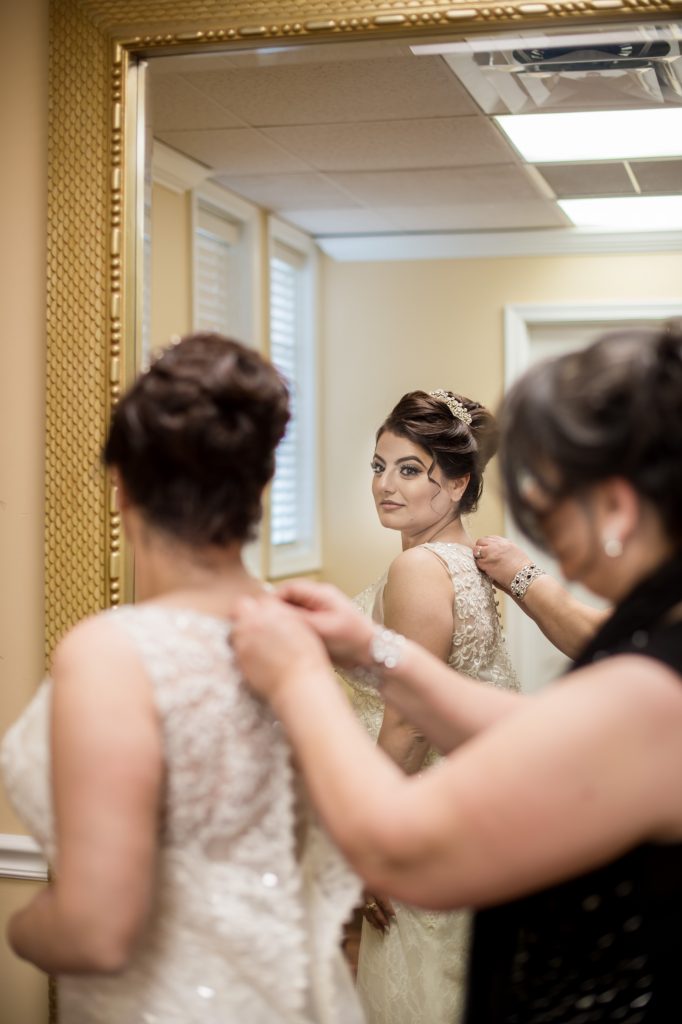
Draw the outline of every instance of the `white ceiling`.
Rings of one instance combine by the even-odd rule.
[[[492,119],[490,112],[507,112],[499,97],[522,80],[501,72],[482,74],[473,59],[413,54],[406,45],[387,42],[309,47],[180,58],[161,58],[150,62],[152,133],[159,141],[209,168],[210,178],[316,236],[414,232],[485,231],[562,228],[570,224],[553,197],[682,192],[682,160],[663,160],[534,166],[526,166]],[[601,105],[654,105],[638,74],[592,77]],[[550,98],[534,109],[564,109],[574,84],[569,76],[555,76],[556,82],[528,77],[533,105],[540,90]],[[580,104],[589,106],[589,82],[580,79]],[[500,82],[500,92],[482,109]],[[681,95],[664,100],[682,103]]]

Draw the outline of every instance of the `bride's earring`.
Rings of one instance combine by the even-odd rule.
[[[619,558],[623,553],[624,548],[622,541],[617,537],[613,535],[604,535],[602,538],[602,544],[605,555],[610,558]]]

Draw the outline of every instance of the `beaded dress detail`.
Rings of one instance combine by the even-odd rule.
[[[357,979],[359,994],[370,1024],[455,1024],[460,1019],[467,967],[470,914],[463,912],[421,911],[393,900],[396,917],[383,936],[365,921],[363,925]],[[434,553],[451,577],[453,588],[453,637],[448,663],[450,667],[484,683],[507,689],[518,690],[519,684],[512,667],[498,615],[493,584],[477,567],[471,548],[455,543],[433,542],[422,546]],[[352,702],[357,715],[371,736],[376,739],[381,728],[384,704],[376,689],[351,673],[342,676],[350,686]],[[386,574],[355,598],[356,607],[379,623],[383,623],[383,594],[387,578]],[[424,762],[425,767],[436,764],[441,758],[437,751],[429,750]]]
[[[227,621],[204,614],[148,604],[103,613],[131,639],[150,680],[163,737],[165,784],[160,827],[155,906],[144,936],[129,966],[121,974],[64,976],[59,979],[60,1024],[360,1024],[362,1017],[339,946],[343,923],[360,897],[361,884],[307,809],[304,813],[305,839],[296,851],[297,810],[289,744],[267,706],[246,688],[233,662]],[[51,684],[48,679],[3,742],[1,757],[8,792],[25,822],[57,868],[49,780],[49,725]]]

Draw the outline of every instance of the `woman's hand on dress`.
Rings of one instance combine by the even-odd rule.
[[[362,911],[364,917],[372,927],[383,933],[387,931],[391,923],[391,919],[395,917],[395,911],[392,903],[388,898],[379,896],[365,891],[364,897],[365,901]]]
[[[494,585],[509,595],[511,583],[518,571],[532,561],[524,550],[502,536],[490,535],[478,539],[474,546],[474,555],[479,569],[489,576]]]
[[[277,593],[282,600],[295,607],[308,625],[314,630],[325,645],[330,656],[337,665],[346,668],[354,668],[368,664],[371,638],[375,627],[370,619],[359,612],[348,598],[333,586],[304,580],[294,580],[279,586]]]
[[[281,688],[287,688],[291,683],[308,675],[330,671],[329,659],[320,639],[296,610],[274,596],[244,598],[235,606],[230,641],[240,667],[251,688],[269,701],[273,701]]]

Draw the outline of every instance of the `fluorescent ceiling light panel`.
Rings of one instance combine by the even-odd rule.
[[[494,118],[513,144],[527,162],[536,163],[604,160],[620,160],[657,157],[682,156],[682,107],[671,108],[515,115],[501,115]]]
[[[557,203],[575,225],[579,227],[632,231],[682,230],[682,195],[670,196],[643,196],[604,198],[586,198],[561,200]]]

